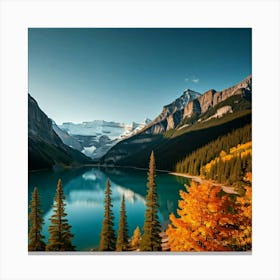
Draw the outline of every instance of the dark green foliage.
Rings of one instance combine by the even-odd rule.
[[[42,229],[42,225],[44,224],[44,221],[42,217],[42,212],[40,208],[40,198],[37,187],[35,187],[33,192],[32,194],[32,198],[29,208],[30,206],[29,221],[30,226],[29,233],[29,241],[28,250],[31,251],[44,251],[46,245],[44,241],[43,242],[44,237],[41,233]]]
[[[28,170],[51,169],[58,164],[62,167],[69,166],[74,166],[93,162],[87,157],[78,151],[71,148],[65,145],[55,132],[52,127],[52,120],[48,118],[46,114],[40,109],[35,99],[28,94]]]
[[[216,126],[224,128],[229,127],[232,129],[237,128],[242,126],[246,123],[251,123],[251,112],[250,108],[245,110],[239,111],[232,113],[227,114],[221,118],[213,118],[209,120],[205,121],[196,122],[192,125],[182,128],[179,126],[164,133],[164,136],[168,138],[172,138],[177,137],[188,132],[196,131],[204,129],[215,128]]]
[[[65,204],[64,202],[65,198],[62,186],[62,182],[59,178],[57,185],[56,194],[53,206],[53,214],[50,219],[51,222],[48,230],[49,230],[50,235],[46,249],[48,251],[74,251],[75,247],[71,242],[74,236],[70,232],[71,227],[68,223],[68,221],[65,217],[68,215],[65,212]]]
[[[28,169],[31,170],[48,169],[52,169],[54,165],[58,163],[62,166],[68,167],[71,166],[79,166],[83,163],[91,163],[92,161],[84,155],[78,151],[66,146],[64,148],[45,142],[47,141],[36,140],[31,137],[28,137]]]
[[[232,147],[251,141],[252,137],[252,128],[250,123],[242,128],[236,129],[229,133],[215,140],[187,155],[184,159],[177,163],[176,168],[176,172],[182,173],[186,173],[194,175],[201,175],[206,176],[207,179],[213,179],[219,182],[225,183],[226,182],[230,183],[242,180],[245,173],[251,171],[251,165],[252,160],[250,155],[242,158],[238,157],[234,157],[228,161],[224,161],[220,160],[215,164],[213,165],[208,173],[205,173],[204,166],[219,155],[222,150],[228,153]]]
[[[251,115],[251,111],[244,111],[231,114],[219,119],[213,119],[204,123],[197,123],[189,127],[178,130],[170,130],[163,134],[158,134],[154,135],[150,134],[138,134],[131,137],[120,142],[116,145],[101,159],[101,163],[124,166],[135,166],[145,168],[151,152],[153,149],[157,156],[157,168],[164,170],[175,170],[175,165],[193,151],[205,145],[234,130],[252,122]]]
[[[150,158],[148,177],[146,201],[146,209],[144,225],[143,230],[144,232],[140,244],[140,251],[161,251],[161,239],[160,235],[161,227],[158,216],[158,209],[159,207],[158,202],[158,198],[156,188],[156,184],[155,180],[156,174],[156,168],[155,161],[154,152],[152,151]]]
[[[200,115],[198,113],[194,113],[191,117],[188,117],[184,118],[178,126],[178,127],[182,127],[184,125],[189,124],[187,125],[192,125],[198,120]]]
[[[128,238],[128,228],[126,212],[125,205],[125,198],[123,194],[121,205],[120,215],[119,224],[118,234],[117,241],[116,250],[119,251],[126,251],[128,248],[128,243],[129,245]]]
[[[102,251],[115,251],[116,247],[116,238],[114,230],[114,217],[111,207],[112,209],[111,198],[111,194],[112,194],[110,182],[111,181],[107,180],[105,192],[104,207],[104,216],[100,238],[100,243],[99,250]]]

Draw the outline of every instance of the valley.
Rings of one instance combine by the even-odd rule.
[[[46,222],[42,230],[47,242],[52,210],[52,202],[55,185],[62,178],[65,194],[66,210],[69,214],[68,220],[73,227],[74,245],[78,251],[95,251],[102,250],[99,233],[103,230],[102,219],[104,196],[111,186],[109,201],[112,201],[112,217],[119,219],[122,210],[119,202],[126,200],[129,237],[133,236],[137,227],[145,228],[145,206],[149,197],[145,190],[146,177],[148,173],[148,184],[157,177],[158,228],[162,250],[185,251],[185,243],[180,243],[186,236],[180,236],[180,216],[189,203],[183,204],[187,194],[193,197],[191,201],[196,205],[196,200],[204,204],[213,212],[216,207],[225,207],[233,201],[242,201],[233,206],[247,219],[245,223],[250,233],[250,223],[252,167],[252,78],[249,76],[237,84],[221,91],[209,90],[202,94],[188,89],[174,101],[164,106],[160,114],[152,120],[146,119],[141,123],[126,124],[118,122],[99,120],[79,123],[65,122],[59,125],[42,111],[35,99],[28,95],[28,139],[29,199],[31,201],[33,187],[37,186],[43,197],[42,209],[43,217]],[[243,243],[232,241],[225,245],[221,240],[214,250],[251,250],[250,236],[245,235]],[[213,244],[209,247],[196,247],[194,240],[187,241],[189,251],[211,250]],[[203,232],[207,230],[210,221],[205,221]],[[210,202],[208,198],[213,189],[215,193]],[[238,235],[243,236],[242,230],[238,229]],[[136,250],[131,244],[128,250]],[[112,231],[117,231],[116,223]],[[91,231],[85,230],[89,224]],[[194,218],[200,210],[196,210]],[[143,246],[138,244],[137,250]],[[140,250],[150,250],[145,247]],[[231,218],[237,219],[241,215]]]

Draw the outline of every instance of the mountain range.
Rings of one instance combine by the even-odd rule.
[[[106,165],[135,166],[144,168],[148,165],[149,155],[153,149],[157,160],[157,168],[162,169],[173,170],[176,163],[194,150],[223,135],[237,128],[242,127],[251,121],[252,78],[249,76],[241,82],[231,87],[221,91],[211,89],[200,95],[187,89],[187,95],[191,95],[187,102],[180,103],[177,98],[173,103],[163,107],[161,114],[139,132],[133,136],[120,142],[109,150],[108,153],[101,158],[100,163]],[[179,99],[179,100],[184,98],[186,91]]]
[[[132,122],[131,124],[126,124],[117,122],[100,120],[96,120],[89,122],[75,123],[69,122],[63,123],[59,126],[53,121],[53,128],[58,135],[65,144],[73,148],[78,150],[83,153],[87,156],[91,158],[96,160],[100,158],[107,153],[108,150],[115,145],[120,141],[131,136],[135,134],[147,125],[151,121],[147,118],[141,123]]]
[[[35,100],[28,94],[28,121],[29,157],[29,169],[50,168],[57,165],[62,166],[75,165],[95,162],[101,165],[133,166],[146,168],[151,150],[155,151],[158,169],[173,170],[176,163],[196,149],[221,136],[237,128],[242,127],[251,122],[252,78],[250,76],[239,83],[221,91],[211,89],[202,94],[189,89],[185,90],[181,96],[169,104],[163,107],[162,112],[152,121],[147,119],[140,124],[134,123],[129,125],[116,122],[108,122],[100,120],[75,124],[69,122],[58,125],[43,113]]]

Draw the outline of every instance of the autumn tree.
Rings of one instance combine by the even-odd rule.
[[[29,241],[28,250],[31,251],[44,251],[46,245],[44,241],[44,237],[41,233],[43,224],[44,224],[44,221],[42,217],[42,212],[40,208],[40,198],[37,187],[35,187],[32,196],[31,202],[29,208],[30,208],[29,219],[29,223],[30,227],[29,232]]]
[[[124,194],[122,197],[120,213],[119,225],[117,241],[116,248],[117,251],[126,251],[128,248],[128,228],[126,211],[125,206],[125,199]]]
[[[104,216],[100,238],[100,243],[99,250],[102,251],[115,251],[116,247],[116,238],[114,228],[114,216],[112,210],[113,205],[111,203],[111,194],[112,194],[110,181],[108,180],[107,179],[105,192],[104,207]]]
[[[140,244],[140,251],[161,251],[161,238],[159,234],[161,230],[161,227],[158,216],[158,207],[159,209],[155,178],[156,176],[156,169],[154,153],[153,150],[150,157],[148,176],[147,190],[146,201],[146,209],[144,225],[143,230],[144,232]]]
[[[168,241],[171,251],[209,251],[250,250],[251,246],[251,187],[248,187],[244,196],[240,197],[239,195],[226,193],[218,186],[213,186],[203,183],[200,185],[192,182],[190,187],[186,186],[188,192],[180,191],[181,199],[178,204],[179,209],[177,211],[179,218],[176,218],[174,214],[170,215],[171,224],[168,227],[166,233],[168,237]]]
[[[74,237],[70,230],[72,228],[69,224],[67,219],[65,218],[67,215],[65,211],[65,197],[63,192],[62,183],[61,179],[59,179],[57,184],[56,193],[53,206],[53,214],[50,219],[50,224],[48,230],[50,235],[49,237],[48,244],[46,248],[47,251],[74,251],[75,247],[71,242]]]
[[[137,226],[133,233],[131,240],[131,249],[134,250],[135,250],[139,249],[141,238],[141,232],[138,226]]]

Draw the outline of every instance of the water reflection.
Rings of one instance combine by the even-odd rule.
[[[43,233],[48,239],[48,233],[49,219],[52,214],[52,205],[58,178],[62,179],[64,191],[66,199],[66,210],[68,214],[67,218],[72,226],[72,231],[75,236],[73,242],[76,246],[78,250],[87,250],[98,247],[104,208],[104,193],[107,179],[111,180],[113,212],[115,217],[115,230],[117,231],[121,198],[123,194],[126,199],[126,206],[129,229],[129,234],[132,235],[134,229],[138,226],[142,229],[145,215],[145,204],[147,173],[146,171],[129,169],[109,169],[86,168],[82,169],[70,170],[56,173],[52,172],[38,172],[29,174],[29,202],[35,185],[37,186],[42,199],[42,206],[45,222],[43,229]],[[179,194],[179,189],[184,189],[183,184],[189,182],[185,179],[181,182],[176,182],[176,177],[162,173],[157,173],[157,186],[159,202],[159,217],[163,228],[167,226],[169,214],[176,211]]]

